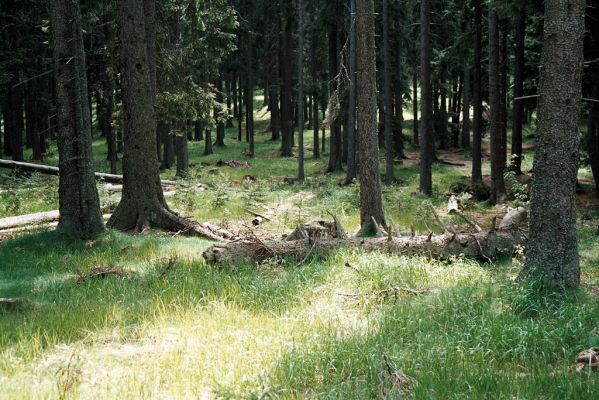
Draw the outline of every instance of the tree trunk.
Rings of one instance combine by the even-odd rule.
[[[88,96],[85,55],[81,27],[81,14],[78,2],[67,0],[52,0],[51,5],[51,15],[54,50],[54,66],[57,113],[59,162],[59,203],[60,219],[58,230],[84,238],[93,238],[104,230],[104,226],[101,213],[98,193],[96,188],[92,161],[91,130],[91,121],[87,102]]]
[[[507,113],[508,93],[509,56],[508,58],[507,50],[508,22],[504,20],[501,25],[500,60],[499,86],[500,104],[499,112],[500,116],[501,146],[501,154],[502,168],[505,174],[507,158],[507,121],[508,117]]]
[[[283,40],[279,41],[282,45],[279,50],[279,62],[283,65],[281,70],[283,83],[281,90],[281,132],[282,136],[281,153],[282,157],[288,157],[292,156],[293,123],[293,108],[292,104],[293,90],[293,84],[292,80],[293,68],[292,62],[293,56],[293,9],[290,3],[284,6],[284,22],[285,26],[283,36]]]
[[[464,77],[463,90],[462,119],[462,124],[461,147],[464,149],[470,149],[470,130],[471,126],[470,122],[471,80],[471,70],[470,72],[471,65],[467,62],[463,72]]]
[[[396,75],[394,93],[395,91],[394,123],[393,127],[394,135],[393,144],[395,157],[396,156],[401,163],[405,157],[404,150],[403,123],[404,125],[403,108],[403,74],[402,51],[403,44],[401,35],[402,27],[401,23],[402,15],[402,0],[397,0],[396,31],[395,57],[396,59]]]
[[[349,77],[347,121],[348,159],[347,160],[347,171],[344,183],[346,185],[351,184],[356,178],[356,128],[356,40],[356,28],[355,24],[356,12],[356,0],[350,0],[350,11],[349,64],[348,69]]]
[[[514,98],[518,98],[524,96],[524,80],[525,58],[526,11],[526,7],[524,4],[519,10],[516,26],[515,39],[516,44],[515,51],[514,91]],[[514,100],[513,111],[512,142],[511,152],[512,156],[511,163],[515,173],[519,175],[522,173],[522,140],[524,116],[524,103],[520,100]]]
[[[298,80],[297,108],[298,116],[298,181],[302,183],[305,179],[304,160],[304,79],[303,75],[304,71],[304,60],[303,56],[304,52],[304,16],[305,12],[303,0],[298,0]]]
[[[221,121],[217,122],[216,136],[216,140],[214,144],[217,147],[226,147],[224,140],[225,140],[225,123]],[[217,102],[222,104],[224,100],[223,95],[223,83],[222,72],[217,76],[216,86],[217,90],[216,99]],[[223,118],[220,115],[219,118]]]
[[[174,137],[174,141],[176,156],[176,176],[182,178],[186,177],[188,173],[189,169],[188,143],[188,139],[187,135],[185,131],[182,131]]]
[[[339,69],[339,28],[339,0],[333,0],[330,2],[329,29],[329,80],[330,78],[329,89],[331,94],[337,90],[337,84],[336,79]],[[330,125],[330,138],[329,161],[327,171],[329,173],[342,171],[342,142],[340,124],[338,119]]]
[[[249,156],[254,158],[254,141],[255,137],[254,126],[254,95],[253,91],[254,89],[253,66],[253,54],[252,45],[253,47],[252,33],[248,32],[245,37],[246,41],[246,78],[245,98],[246,102],[246,133],[249,144]]]
[[[490,113],[491,153],[491,179],[492,183],[491,194],[491,201],[497,204],[505,202],[507,197],[504,180],[504,170],[505,160],[502,161],[502,147],[501,116],[501,107],[499,81],[500,76],[499,65],[499,43],[498,18],[496,10],[491,6],[489,9],[489,91]]]
[[[482,91],[482,0],[474,0],[474,56],[472,97],[473,107],[473,132],[472,155],[472,187],[475,188],[483,186],[482,173],[482,120],[483,114]]]
[[[376,75],[375,32],[374,0],[356,0],[356,45],[357,67],[357,112],[358,140],[359,159],[358,163],[360,186],[360,217],[361,227],[359,235],[365,236],[373,233],[376,229],[375,223],[385,226],[385,219],[383,207],[378,157],[378,149],[376,111]]]
[[[23,150],[23,100],[22,91],[20,87],[17,88],[11,87],[10,94],[11,92],[11,103],[13,134],[11,138],[11,154],[14,161],[24,161]]]
[[[546,0],[545,5],[545,22],[539,86],[538,130],[534,162],[534,178],[532,183],[530,204],[531,212],[529,228],[530,238],[526,255],[526,264],[520,276],[540,274],[553,285],[560,288],[578,288],[580,281],[580,272],[576,222],[576,187],[579,157],[579,122],[581,106],[581,86],[583,67],[583,40],[585,32],[585,0]]]
[[[422,0],[420,5],[421,49],[420,71],[421,81],[421,122],[420,149],[420,192],[427,196],[432,196],[432,167],[434,142],[431,124],[432,120],[431,77],[431,54],[430,31],[431,16],[430,11],[430,0]]]
[[[414,117],[413,122],[413,142],[415,146],[419,146],[419,122],[418,115],[419,111],[418,104],[418,76],[415,72],[413,75],[413,113]]]
[[[190,222],[171,212],[166,203],[160,180],[158,159],[156,153],[156,127],[154,105],[155,81],[152,81],[152,56],[148,50],[154,46],[148,42],[152,38],[147,33],[146,25],[155,25],[150,15],[143,12],[154,7],[135,0],[124,0],[117,3],[117,23],[121,48],[121,77],[123,108],[124,146],[123,167],[124,177],[122,199],[109,220],[108,226],[122,230],[144,231],[152,226],[172,231],[191,230]]]
[[[391,76],[391,65],[389,43],[389,9],[388,0],[383,0],[383,88],[383,92],[384,99],[383,103],[384,111],[384,127],[385,149],[386,156],[385,181],[387,184],[391,184],[395,181],[394,170],[394,149],[392,131],[392,109]]]

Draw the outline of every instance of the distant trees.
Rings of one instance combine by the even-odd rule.
[[[70,0],[51,0],[51,17],[53,37],[54,70],[56,94],[58,134],[57,142],[59,153],[59,200],[60,220],[58,229],[63,232],[76,235],[82,238],[92,238],[104,230],[98,195],[96,187],[92,158],[90,110],[88,104],[88,90],[86,72],[86,59],[83,43],[80,8],[78,3]]]
[[[545,5],[545,24],[539,88],[539,109],[534,166],[534,178],[531,189],[529,235],[526,265],[521,275],[540,274],[553,285],[562,288],[577,288],[580,281],[580,272],[576,223],[576,187],[579,157],[579,127],[581,104],[581,88],[583,65],[583,49],[585,0],[546,0]]]

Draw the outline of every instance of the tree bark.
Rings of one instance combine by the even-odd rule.
[[[482,91],[482,0],[474,0],[474,54],[472,98],[473,106],[473,132],[472,155],[472,187],[477,188],[483,186],[482,173],[482,120],[483,114]]]
[[[298,0],[298,81],[297,107],[298,117],[298,181],[302,183],[305,179],[304,160],[304,75],[304,22],[305,7],[303,0]]]
[[[384,128],[385,152],[386,155],[385,172],[385,182],[390,185],[395,181],[394,170],[394,151],[392,129],[392,109],[391,76],[391,65],[389,43],[389,7],[388,0],[383,0],[383,76],[383,88]]]
[[[153,46],[147,42],[152,38],[147,36],[146,25],[154,22],[146,19],[143,10],[148,8],[141,2],[134,0],[124,0],[117,3],[117,23],[121,48],[121,77],[123,104],[123,125],[125,133],[123,164],[124,177],[122,199],[107,224],[115,229],[142,231],[154,227],[170,230],[201,234],[200,230],[195,229],[197,224],[180,217],[171,211],[165,201],[159,174],[159,164],[156,152],[156,127],[154,105],[154,87],[151,79],[152,71],[148,48]]]
[[[376,229],[375,223],[385,226],[385,219],[383,207],[378,156],[378,147],[376,109],[376,76],[375,29],[374,0],[356,0],[356,44],[357,66],[357,110],[358,142],[359,158],[358,162],[360,186],[360,217],[361,227],[359,235],[371,235]]]
[[[52,0],[51,5],[51,15],[54,51],[53,51],[57,112],[59,163],[59,201],[60,221],[57,230],[83,238],[92,238],[101,233],[104,229],[98,193],[96,188],[92,160],[91,131],[91,120],[87,102],[88,93],[85,56],[81,26],[81,14],[78,2],[67,0]],[[18,150],[13,147],[13,152]]]
[[[279,57],[279,61],[282,65],[281,71],[283,84],[281,88],[281,133],[282,137],[281,150],[282,157],[288,157],[292,156],[293,123],[293,108],[292,104],[293,90],[293,84],[292,80],[293,70],[293,66],[292,62],[293,58],[293,9],[290,2],[286,4],[283,8],[284,15],[282,16],[284,25],[283,37],[280,41]]]
[[[534,162],[534,178],[532,183],[530,204],[531,212],[529,228],[530,238],[526,254],[526,264],[520,276],[539,274],[556,287],[563,288],[578,288],[580,281],[580,271],[576,222],[576,189],[579,155],[579,122],[582,96],[581,87],[583,67],[583,40],[585,32],[585,0],[546,0],[545,5],[545,21],[539,90],[538,129]]]
[[[515,50],[514,90],[514,98],[518,98],[524,96],[524,80],[525,58],[525,44],[526,22],[526,5],[522,5],[519,11],[516,25],[515,38],[516,45]],[[514,100],[513,110],[512,141],[512,146],[511,151],[512,157],[511,162],[515,173],[519,175],[522,173],[521,165],[522,165],[522,139],[524,116],[524,103],[521,101]]]
[[[348,145],[347,170],[344,185],[350,185],[356,178],[357,169],[356,154],[356,140],[357,136],[356,127],[356,42],[356,0],[350,0],[350,10],[349,55],[349,67],[348,65],[349,81],[347,111],[347,135]]]
[[[504,180],[504,171],[505,161],[502,150],[501,113],[500,89],[499,84],[500,77],[499,64],[499,42],[498,19],[497,12],[492,6],[489,9],[489,90],[490,112],[491,155],[491,179],[492,183],[491,194],[491,201],[497,204],[505,202],[507,197]]]
[[[415,72],[413,75],[413,113],[414,117],[413,122],[413,142],[415,146],[419,146],[419,120],[418,115],[419,111],[418,104],[418,76]]]
[[[337,85],[336,78],[339,71],[339,34],[339,0],[332,0],[329,4],[329,35],[328,39],[329,47],[329,90],[332,95],[337,89]],[[341,127],[338,119],[330,125],[330,138],[329,161],[327,171],[329,173],[342,171],[342,146]]]
[[[432,120],[431,59],[430,26],[431,21],[430,0],[422,0],[420,7],[420,24],[421,30],[420,34],[421,48],[420,72],[421,82],[421,123],[420,146],[420,192],[427,196],[432,196],[432,167],[434,142],[431,124]]]

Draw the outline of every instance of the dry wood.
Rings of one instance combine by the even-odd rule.
[[[418,254],[440,259],[447,259],[462,255],[469,258],[489,260],[504,252],[513,251],[516,246],[523,245],[526,240],[516,225],[502,221],[504,227],[468,234],[459,234],[447,231],[440,235],[432,234],[407,237],[391,237],[387,236],[371,238],[351,238],[345,239],[338,236],[335,222],[315,221],[301,226],[283,240],[262,241],[256,238],[215,245],[206,250],[203,254],[205,261],[224,264],[233,264],[246,260],[261,262],[269,258],[291,256],[302,259],[313,252],[327,252],[343,247],[356,247],[371,251],[379,251],[394,254]],[[511,219],[514,214],[508,214],[505,219]]]
[[[0,168],[12,169],[14,170],[36,172],[44,174],[57,176],[60,170],[56,167],[46,165],[27,163],[0,159]],[[115,184],[123,184],[123,176],[119,175],[95,172],[96,179],[102,181]],[[163,186],[173,186],[177,184],[175,181],[163,180],[161,182]]]

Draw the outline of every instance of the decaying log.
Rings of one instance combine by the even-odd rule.
[[[447,209],[450,215],[457,215],[477,232],[482,232],[482,228],[474,221],[465,216],[459,209],[458,202],[455,196],[452,195],[449,200]]]
[[[36,172],[48,175],[53,175],[57,176],[60,170],[56,167],[46,165],[27,163],[0,159],[0,168],[4,168],[22,171]],[[119,175],[95,172],[96,179],[102,181],[115,184],[123,184],[123,176]],[[163,180],[161,182],[163,186],[173,186],[177,184],[175,181]]]
[[[347,247],[357,247],[370,251],[379,251],[395,254],[423,255],[439,259],[448,259],[462,255],[468,258],[489,260],[495,258],[500,254],[513,251],[515,247],[525,244],[526,238],[518,228],[518,223],[523,221],[521,214],[526,214],[526,209],[509,212],[502,221],[499,228],[495,229],[495,223],[490,231],[482,231],[470,234],[446,231],[440,235],[414,235],[407,237],[395,237],[392,227],[388,229],[385,237],[365,238],[347,238],[338,221],[314,221],[300,226],[283,240],[262,241],[256,238],[235,241],[212,246],[202,254],[207,263],[233,264],[246,260],[261,262],[268,258],[294,256],[298,259],[303,259],[312,252],[325,253],[338,248]]]

